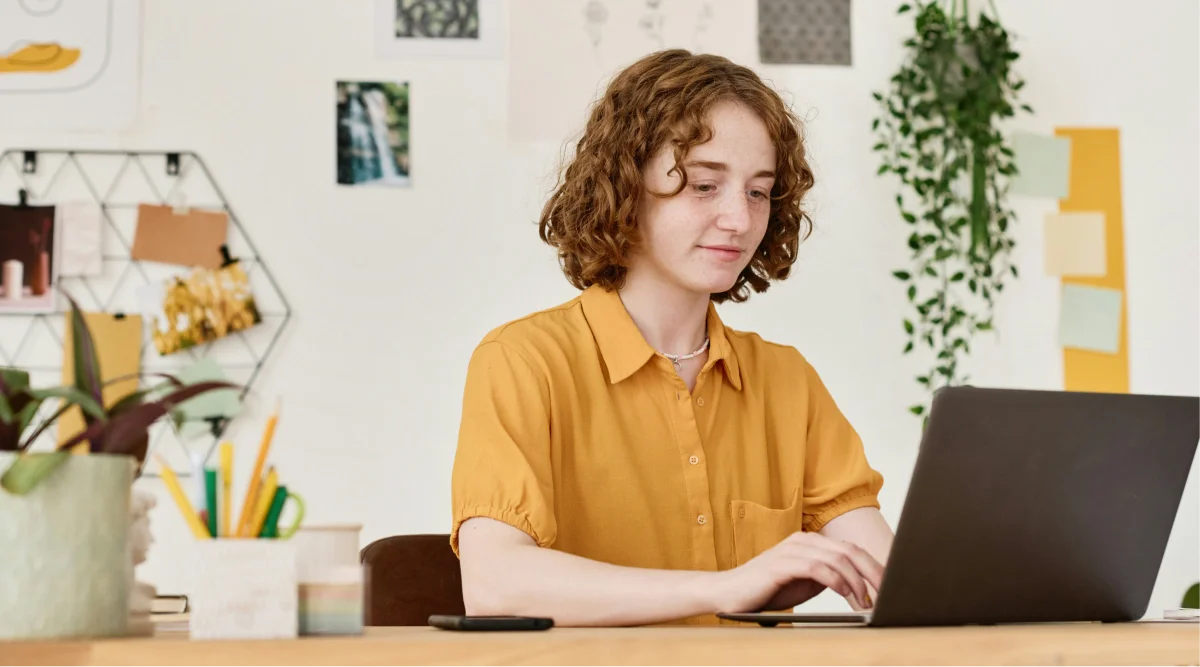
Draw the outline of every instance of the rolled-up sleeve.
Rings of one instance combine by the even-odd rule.
[[[803,530],[817,532],[833,519],[849,511],[865,507],[880,507],[878,498],[883,482],[883,476],[869,465],[859,435],[843,414],[814,368],[805,360],[807,388],[807,430],[803,492]]]
[[[459,553],[458,536],[462,523],[473,517],[488,517],[508,524],[526,533],[540,546],[549,547],[557,538],[550,450],[549,390],[545,379],[519,350],[497,340],[488,340],[477,346],[468,365],[458,439],[451,478],[452,522],[450,541],[455,554]]]

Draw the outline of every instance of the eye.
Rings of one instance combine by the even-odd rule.
[[[716,186],[712,184],[704,183],[695,184],[691,187],[694,191],[702,194],[706,194],[714,192],[716,190]]]
[[[769,194],[763,191],[759,190],[751,190],[750,193],[751,197],[764,200],[769,198]]]

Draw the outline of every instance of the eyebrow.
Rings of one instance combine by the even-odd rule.
[[[712,161],[690,161],[683,164],[684,168],[692,166],[709,169],[715,171],[723,172],[728,171],[728,166],[724,163]],[[753,178],[765,177],[774,179],[776,176],[775,172],[768,170],[762,170],[754,174]]]

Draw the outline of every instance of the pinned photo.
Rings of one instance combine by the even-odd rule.
[[[337,82],[337,182],[344,185],[377,185],[410,186],[409,136],[409,88],[407,83],[355,82]]]
[[[167,355],[228,336],[261,323],[262,319],[251,290],[248,277],[239,263],[235,261],[215,270],[197,268],[190,275],[170,278],[162,283],[147,286],[140,292],[143,314],[151,326],[151,338],[160,355]]]
[[[57,284],[60,251],[55,206],[1,205],[0,210],[0,313],[38,314],[54,312],[56,301],[53,287]]]

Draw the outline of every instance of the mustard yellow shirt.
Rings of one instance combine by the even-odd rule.
[[[815,370],[796,349],[725,327],[711,303],[708,314],[709,356],[691,393],[666,358],[654,354],[616,295],[595,285],[563,305],[509,323],[490,332],[476,348],[468,365],[459,437],[452,475],[452,547],[458,553],[458,530],[465,519],[488,516],[526,532],[538,545],[613,564],[646,568],[717,571],[734,568],[798,530],[816,531],[836,516],[856,508],[877,507],[883,477],[868,465],[860,438],[834,402]]]

